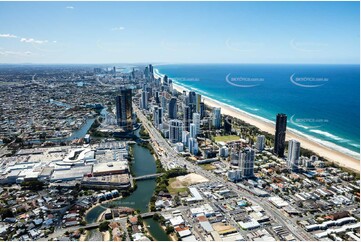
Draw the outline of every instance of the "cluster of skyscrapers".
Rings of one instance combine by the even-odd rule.
[[[139,104],[141,109],[149,111],[152,115],[154,126],[162,132],[169,138],[170,142],[176,144],[178,150],[183,151],[186,147],[191,154],[197,155],[198,151],[197,135],[201,133],[201,120],[206,117],[205,112],[205,106],[201,95],[189,90],[188,94],[184,91],[179,98],[177,92],[173,92],[172,80],[165,75],[162,81],[160,78],[155,79],[153,73],[153,65],[148,65],[144,71],[144,76],[146,81],[142,86],[140,100]],[[123,88],[116,98],[116,113],[118,125],[126,132],[132,131],[133,127],[132,90]],[[235,179],[253,176],[255,149],[247,148],[237,153],[239,170],[234,171],[230,171]],[[283,158],[285,152],[287,121],[287,115],[281,113],[276,116],[276,122],[274,146],[273,153],[279,157]],[[291,139],[288,143],[287,167],[296,172],[300,156],[300,142]],[[222,127],[222,117],[220,108],[213,108],[212,112],[207,120],[209,126],[218,129]],[[260,152],[264,150],[266,143],[266,139],[264,135],[258,135],[254,148]],[[228,117],[228,120],[224,120],[224,128],[226,133],[231,131],[231,121]],[[223,153],[228,152],[228,148],[227,151],[223,150]]]

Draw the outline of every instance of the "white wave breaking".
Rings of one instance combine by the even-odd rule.
[[[357,159],[360,159],[360,153],[351,150],[329,141],[325,140],[303,133],[298,130],[291,128],[286,128],[296,134],[307,139],[316,143],[326,148],[336,150],[342,153],[350,156]],[[197,88],[189,87],[182,83],[171,77],[170,78],[174,80],[174,84],[187,90],[187,91],[194,90],[201,94],[206,98],[220,105],[226,106],[234,110],[254,118],[270,124],[275,125],[275,122],[265,118],[245,111],[239,108],[212,98],[210,96],[214,96],[204,91]],[[324,131],[318,130],[309,130],[308,127],[303,127],[310,131],[334,140],[335,141],[344,142],[348,142],[348,140],[329,133]],[[158,69],[154,69],[158,76],[164,77],[164,74],[160,73]],[[354,147],[358,148],[361,146],[358,144],[353,144]],[[301,125],[295,125],[298,126],[303,126]]]

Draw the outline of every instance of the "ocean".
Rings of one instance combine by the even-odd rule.
[[[359,159],[360,145],[360,65],[302,65],[260,64],[173,64],[171,65],[156,65],[154,70],[160,74],[169,76],[176,84],[193,90],[203,95],[258,117],[269,122],[275,122],[277,113],[285,113],[288,117],[287,127],[295,132],[324,145],[355,157]]]

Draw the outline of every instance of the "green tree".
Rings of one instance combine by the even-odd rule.
[[[102,222],[99,226],[99,230],[102,232],[107,231],[109,227],[109,223],[111,223],[109,221],[106,221]]]
[[[167,226],[166,229],[166,233],[169,234],[173,233],[174,231],[174,227],[170,226]]]

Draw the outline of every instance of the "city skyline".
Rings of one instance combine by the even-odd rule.
[[[183,2],[108,2],[104,3],[90,2],[33,2],[19,3],[0,2],[0,22],[5,23],[0,29],[0,63],[19,64],[23,63],[46,64],[86,64],[109,63],[217,63],[308,64],[359,64],[359,2]]]

